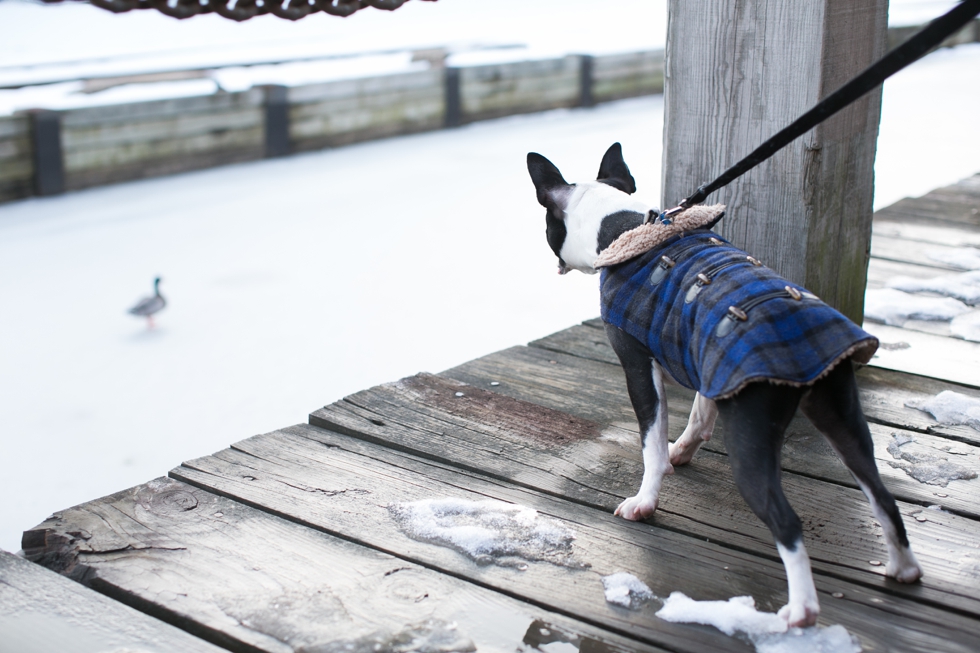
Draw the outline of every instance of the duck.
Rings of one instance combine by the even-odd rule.
[[[160,277],[154,278],[154,295],[140,299],[128,312],[133,315],[146,317],[148,321],[148,329],[154,329],[153,316],[166,307],[166,300],[159,291]]]

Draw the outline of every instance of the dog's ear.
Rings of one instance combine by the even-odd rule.
[[[623,158],[621,145],[617,142],[610,146],[603,157],[600,166],[597,180],[620,190],[628,194],[633,194],[636,190],[635,182]]]
[[[532,152],[527,154],[527,167],[532,180],[535,186],[539,203],[546,208],[558,207],[564,208],[561,203],[571,185],[565,181],[557,167],[546,158],[539,154]]]

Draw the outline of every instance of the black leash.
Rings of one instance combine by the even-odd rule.
[[[696,192],[681,201],[679,205],[660,214],[657,220],[669,224],[670,216],[693,205],[703,203],[708,195],[725,186],[767,159],[795,139],[880,85],[889,77],[918,60],[980,13],[980,0],[964,0],[946,14],[934,20],[904,43],[893,50],[836,91],[828,96],[791,124],[776,134],[713,181],[698,188]]]

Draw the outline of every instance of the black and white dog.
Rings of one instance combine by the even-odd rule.
[[[597,180],[569,185],[551,162],[537,153],[529,153],[526,162],[540,202],[547,210],[547,240],[559,260],[559,273],[575,270],[594,275],[602,267],[602,312],[608,337],[624,368],[628,391],[640,428],[644,472],[638,493],[620,504],[615,513],[629,520],[648,518],[656,510],[663,477],[690,461],[703,442],[710,439],[717,415],[722,415],[727,449],[737,487],[750,508],[770,528],[787,573],[789,601],[778,613],[792,626],[814,625],[820,610],[799,520],[781,489],[780,456],[784,433],[798,406],[827,439],[862,488],[885,535],[889,557],[886,574],[904,583],[916,582],[923,573],[910,547],[899,509],[880,479],[875,463],[871,436],[860,405],[851,359],[867,362],[878,341],[799,286],[792,284],[709,230],[720,218],[722,207],[696,207],[669,220],[632,197],[635,184],[617,142],[603,156]],[[665,376],[698,391],[686,429],[674,443],[667,442]]]

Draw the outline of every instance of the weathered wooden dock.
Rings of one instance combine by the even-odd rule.
[[[642,473],[637,430],[620,367],[596,319],[536,341],[485,356],[436,375],[423,374],[366,390],[311,413],[309,422],[243,440],[213,455],[186,462],[162,478],[56,514],[23,536],[25,556],[105,595],[83,621],[124,624],[139,613],[116,616],[123,603],[186,632],[155,623],[158,645],[130,643],[151,650],[211,650],[211,645],[251,652],[542,650],[547,651],[750,651],[753,646],[709,627],[668,623],[656,617],[657,600],[631,611],[605,602],[601,577],[623,570],[637,575],[661,598],[678,589],[698,600],[753,595],[760,609],[774,611],[786,602],[786,578],[768,530],[745,506],[733,484],[721,432],[691,462],[665,481],[659,512],[646,524],[613,517],[613,508],[637,488]],[[915,359],[889,360],[858,372],[863,404],[870,421],[880,470],[895,495],[926,577],[918,585],[902,585],[884,578],[882,534],[856,484],[819,434],[801,417],[790,426],[783,459],[785,491],[803,519],[822,607],[821,624],[842,624],[869,651],[980,651],[980,480],[953,480],[946,487],[921,483],[900,467],[888,449],[896,436],[914,439],[901,449],[980,470],[980,432],[967,426],[944,426],[905,403],[949,389],[980,397],[979,344],[951,338],[941,327],[911,323],[884,336],[922,347],[919,336],[936,339],[956,353],[958,384],[943,379],[943,365],[909,374]],[[479,565],[461,552],[406,535],[389,507],[406,502],[447,497],[516,503],[563,522],[577,534],[572,549],[579,566],[532,560],[516,566]],[[875,288],[897,273],[940,275],[941,265],[918,255],[921,243],[980,245],[979,176],[914,200],[904,200],[876,214],[870,284]],[[53,577],[9,590],[11,574],[43,573],[23,562],[0,556],[0,605],[64,606],[86,588]],[[668,389],[672,439],[682,431],[694,394],[674,386]]]

